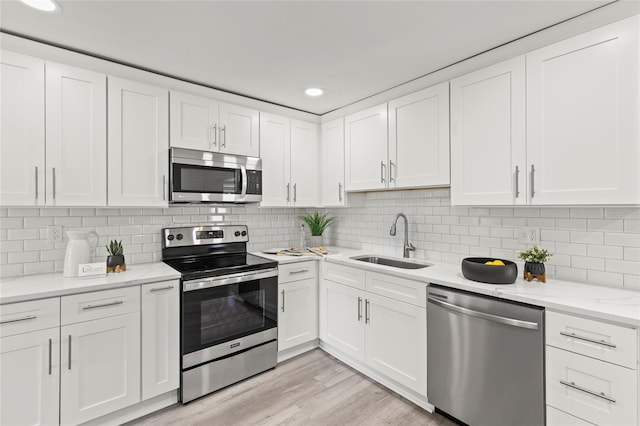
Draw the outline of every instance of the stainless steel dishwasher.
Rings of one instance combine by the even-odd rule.
[[[545,425],[544,375],[544,308],[510,302],[494,298],[434,285],[429,285],[427,297],[427,329],[428,401],[438,409],[471,426],[482,426]]]

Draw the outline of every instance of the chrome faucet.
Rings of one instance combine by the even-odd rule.
[[[402,213],[398,213],[394,219],[393,223],[390,230],[390,235],[395,237],[396,233],[396,225],[399,217],[402,217],[404,220],[404,236],[403,257],[405,258],[409,258],[409,251],[415,251],[415,247],[410,243],[408,241],[408,221],[406,216]]]

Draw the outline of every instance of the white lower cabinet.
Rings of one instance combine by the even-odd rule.
[[[320,337],[323,343],[354,361],[361,363],[375,374],[379,374],[422,398],[422,402],[426,402],[426,311],[424,307],[364,290],[366,281],[370,281],[370,275],[379,278],[380,274],[338,265],[327,264],[321,284],[320,303]],[[425,284],[414,282],[416,288],[425,287]],[[393,282],[395,278],[387,275],[387,282]],[[406,395],[410,399],[416,401],[413,395]],[[406,286],[407,280],[398,279]],[[403,389],[393,388],[401,393]],[[353,277],[361,277],[356,282]]]
[[[168,281],[141,285],[141,333],[142,351],[141,355],[142,363],[142,401],[178,388],[180,367],[179,327],[180,321],[179,309],[180,305],[180,288],[179,281]]]
[[[0,338],[0,425],[57,425],[59,421],[60,334],[58,327]]]
[[[318,316],[317,312],[318,300],[317,265],[315,261],[309,261],[279,266],[279,274],[278,325],[278,351],[281,352],[315,340],[318,336]]]
[[[65,326],[61,327],[61,412],[60,418],[61,424],[79,424],[116,411],[140,401],[140,317],[138,312],[134,312]]]

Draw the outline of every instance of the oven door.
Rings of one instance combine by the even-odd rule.
[[[277,267],[266,270],[241,273],[219,277],[183,282],[182,307],[182,353],[183,369],[188,368],[277,339]]]

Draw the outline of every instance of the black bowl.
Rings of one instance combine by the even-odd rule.
[[[479,282],[493,284],[511,284],[515,282],[518,272],[516,263],[508,260],[492,258],[476,257],[472,258],[466,258],[462,260],[461,268],[463,276],[468,279]],[[485,261],[502,260],[505,266],[485,265]]]

